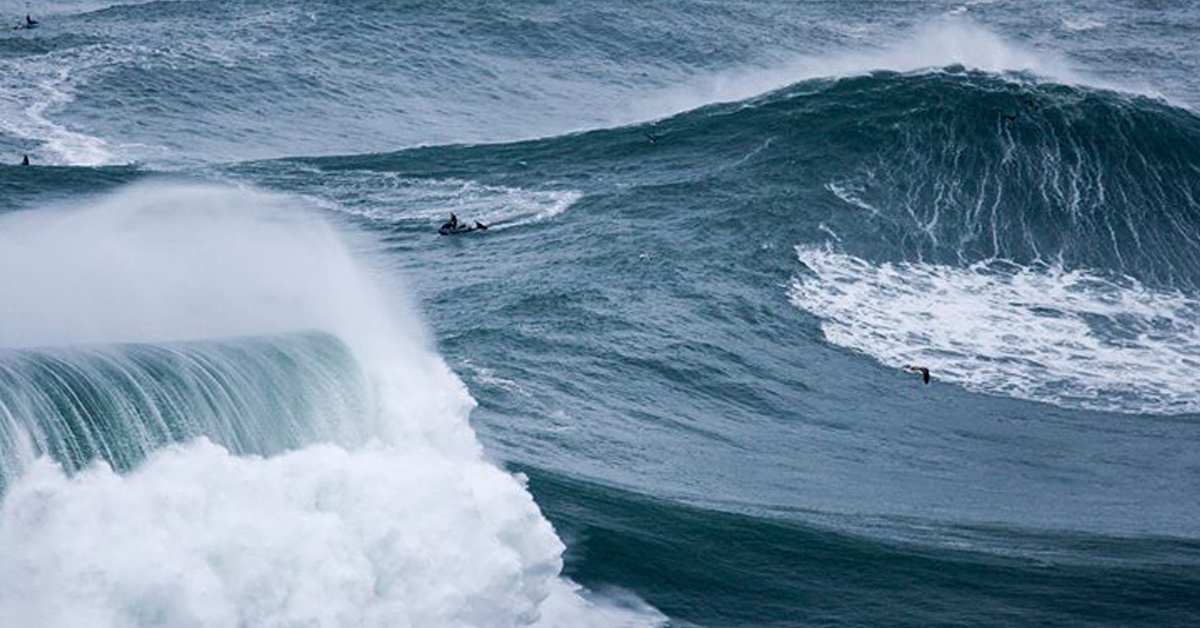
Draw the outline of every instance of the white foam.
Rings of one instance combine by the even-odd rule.
[[[335,200],[336,204],[328,208],[377,220],[398,223],[404,222],[441,223],[453,211],[465,222],[479,221],[502,228],[547,220],[564,212],[583,196],[576,190],[531,190],[517,187],[490,185],[462,179],[431,179],[407,177],[387,172],[363,171],[348,171],[325,177],[320,193]]]
[[[112,7],[152,3],[157,0],[56,0],[52,2],[37,3],[32,5],[28,0],[0,0],[0,15],[12,15],[23,16],[30,13],[35,19],[43,19],[47,16],[59,16],[86,13],[101,10]]]
[[[921,263],[873,264],[860,258],[819,247],[797,247],[798,256],[810,272],[795,279],[790,292],[792,303],[820,318],[823,333],[830,342],[862,352],[891,367],[913,362],[929,366],[937,380],[958,384],[974,391],[1092,409],[1171,414],[1200,412],[1200,298],[1182,293],[1152,289],[1128,277],[1110,278],[1093,272],[1047,267],[1026,267],[996,262],[965,267]]]
[[[519,383],[511,379],[503,377],[497,374],[496,369],[476,364],[474,360],[468,359],[461,360],[461,366],[471,371],[473,378],[477,381],[483,384],[528,397],[531,396]]]
[[[826,183],[825,188],[837,197],[837,198],[850,205],[869,212],[873,215],[877,215],[880,211],[872,205],[861,198],[865,190],[863,184],[853,180],[847,180]]]
[[[1104,22],[1088,16],[1073,18],[1063,18],[1061,22],[1061,27],[1065,30],[1075,32],[1079,32],[1097,29],[1106,26]]]
[[[46,458],[30,461],[23,474],[8,485],[0,510],[0,624],[17,626],[123,628],[142,626],[386,627],[658,625],[664,618],[645,606],[599,600],[560,576],[562,546],[519,478],[504,472],[486,458],[466,418],[475,402],[437,353],[409,304],[380,289],[385,283],[351,253],[345,238],[292,198],[226,188],[157,182],[138,185],[85,208],[51,208],[0,216],[0,344],[59,344],[199,338],[305,329],[325,330],[347,342],[363,369],[370,406],[361,420],[373,436],[368,446],[320,442],[276,457],[237,456],[204,440],[162,449],[132,472],[118,475],[101,463],[71,478]],[[272,416],[241,418],[271,424]]]
[[[205,441],[161,451],[135,472],[122,476],[99,464],[71,479],[45,460],[39,463],[7,494],[0,516],[0,613],[9,626],[120,628],[135,626],[504,627],[523,625],[593,626],[650,625],[661,619],[656,613],[611,608],[583,599],[577,587],[558,579],[563,546],[520,483],[481,459],[456,458],[421,443],[399,447],[377,444],[355,452],[323,444],[271,458],[237,457]],[[541,621],[543,604],[552,611]]]
[[[66,165],[97,166],[124,162],[115,153],[115,149],[105,140],[85,133],[53,119],[52,115],[74,100],[76,87],[83,74],[110,66],[139,53],[140,49],[101,45],[87,45],[37,56],[21,56],[0,60],[0,70],[8,79],[8,87],[0,93],[0,129],[19,137],[43,144],[39,149],[31,152],[36,163]]]
[[[631,105],[639,118],[657,118],[715,103],[740,101],[808,79],[856,76],[879,70],[909,72],[942,68],[953,65],[994,73],[1022,73],[1069,84],[1083,84],[1109,89],[1136,90],[1129,86],[1117,86],[1079,72],[1060,53],[1030,47],[1009,41],[963,15],[949,15],[928,22],[897,38],[872,49],[847,51],[821,55],[798,55],[780,63],[764,67],[742,67],[699,78],[689,84],[665,89]]]

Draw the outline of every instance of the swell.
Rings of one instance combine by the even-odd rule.
[[[588,8],[521,5],[478,8],[427,2],[401,8],[378,2],[357,5],[323,2],[216,5],[192,2],[122,3],[92,12],[62,11],[39,32],[79,31],[103,43],[93,46],[66,39],[45,46],[51,63],[23,75],[21,83],[52,84],[55,90],[30,90],[23,104],[61,93],[60,117],[86,126],[89,132],[113,141],[103,162],[130,159],[174,164],[324,153],[363,147],[380,150],[399,145],[530,137],[636,119],[627,104],[645,87],[676,79],[689,69],[727,63],[729,55],[749,53],[749,33],[736,33],[743,42],[713,55],[711,33],[695,33],[668,43],[673,50],[664,51],[660,25],[677,21],[670,11],[650,11],[638,4]],[[80,151],[79,136],[44,149],[47,157],[70,163],[99,162],[100,153]],[[737,13],[714,6],[704,10],[705,30],[733,35],[724,20]],[[36,119],[21,129],[30,145],[57,129]],[[222,23],[220,31],[196,28],[196,24]],[[579,105],[602,100],[602,108]],[[580,69],[600,65],[602,72]]]
[[[147,176],[147,172],[131,166],[103,167],[96,168],[80,167],[44,166],[39,164],[33,167],[13,165],[0,167],[0,213],[28,207],[37,202],[73,200],[81,195],[92,195],[108,191]]]
[[[997,258],[1026,264],[1037,262],[1106,269],[1164,283],[1194,284],[1200,251],[1200,189],[1193,174],[1200,169],[1200,121],[1194,114],[1143,98],[1056,85],[1025,86],[967,74],[961,77],[933,75],[894,88],[886,82],[868,105],[888,104],[889,110],[860,122],[866,155],[825,186],[855,214],[870,213],[874,235],[890,243],[894,257],[958,264]],[[844,218],[829,221],[833,230],[853,232]]]
[[[463,179],[487,188],[576,197],[566,218],[523,225],[521,239],[585,250],[579,259],[615,282],[649,272],[696,301],[677,319],[683,322],[712,307],[714,291],[729,285],[791,284],[792,303],[819,319],[826,340],[892,365],[921,360],[950,381],[974,391],[1105,411],[1187,414],[1196,412],[1194,347],[1200,342],[1193,306],[1200,266],[1200,121],[1194,114],[1145,97],[1052,83],[1021,74],[991,74],[951,66],[942,70],[808,81],[740,103],[705,107],[658,123],[509,144],[440,146],[389,153],[254,164],[241,172],[273,178],[280,186],[337,198],[343,184],[361,192],[401,181],[407,190],[432,190]],[[405,242],[460,206],[488,217],[499,210],[440,202],[414,208],[400,195],[362,193],[351,212]],[[685,288],[653,268],[668,260],[669,267],[697,286]],[[754,304],[779,297],[770,292],[748,298]],[[716,319],[690,332],[709,335]],[[507,203],[496,194],[482,205]],[[431,198],[411,191],[406,198]]]
[[[846,626],[1019,625],[1127,626],[1187,626],[1200,619],[1200,607],[1193,594],[1200,584],[1195,569],[1200,553],[1196,542],[1157,537],[1109,537],[1079,534],[1044,534],[1002,528],[987,533],[1002,540],[1009,553],[986,552],[965,541],[959,547],[883,541],[826,529],[699,508],[651,498],[537,469],[523,469],[530,478],[530,490],[568,544],[566,571],[582,583],[622,582],[674,618],[710,627],[742,625],[806,626],[831,622]],[[948,529],[939,537],[967,539],[974,533],[968,529]],[[1022,554],[1010,549],[1023,544],[1041,549]]]
[[[792,302],[823,319],[840,320],[851,329],[822,328],[827,339],[889,363],[922,358],[951,380],[978,391],[1092,409],[1176,414],[1196,412],[1190,349],[1198,341],[1190,293],[1200,279],[1200,154],[1200,122],[1194,114],[1148,98],[1044,82],[1022,74],[991,74],[950,67],[941,70],[807,81],[740,103],[707,106],[657,123],[505,144],[433,146],[390,153],[249,162],[229,166],[222,173],[315,198],[328,210],[350,214],[373,230],[392,231],[388,246],[419,251],[428,240],[417,239],[449,211],[521,232],[506,232],[538,246],[586,247],[588,262],[604,275],[632,277],[627,259],[677,259],[683,272],[748,281],[792,284]],[[980,313],[969,326],[995,334],[964,333],[962,312],[946,307],[929,316],[922,294],[933,285]],[[874,310],[861,308],[850,286],[873,290]],[[920,322],[936,320],[940,335],[925,330]],[[987,341],[959,347],[964,336]]]
[[[708,106],[655,123],[510,144],[438,146],[383,154],[300,160],[325,172],[382,171],[420,179],[470,178],[503,185],[568,185],[596,195],[631,186],[647,194],[666,194],[684,185],[700,202],[744,192],[747,202],[707,203],[693,218],[741,232],[782,234],[789,243],[835,241],[850,253],[876,260],[919,260],[959,265],[993,259],[1105,269],[1161,284],[1190,286],[1200,279],[1200,135],[1200,117],[1146,97],[1038,81],[1027,75],[982,73],[952,66],[943,70],[912,73],[881,72],[853,78],[812,80],[739,103]]]

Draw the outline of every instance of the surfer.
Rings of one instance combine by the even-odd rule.
[[[903,366],[903,371],[920,373],[922,377],[924,384],[928,385],[930,381],[930,373],[928,368],[923,366],[909,365],[907,364]]]
[[[27,154],[24,154],[22,160],[21,165],[25,166],[29,166],[30,162]]]
[[[649,131],[643,131],[643,135],[652,143],[656,143],[664,137],[663,135],[659,134],[655,134]]]
[[[34,21],[28,13],[25,19],[25,27],[30,28],[37,26],[39,22],[35,20]]]

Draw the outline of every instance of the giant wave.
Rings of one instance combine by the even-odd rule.
[[[18,625],[68,626],[241,625],[477,626],[655,624],[660,615],[644,606],[607,604],[560,577],[562,545],[522,484],[485,458],[465,417],[474,402],[436,354],[411,309],[387,296],[339,235],[305,208],[285,198],[232,189],[160,182],[143,184],[81,208],[51,208],[3,216],[1,263],[12,270],[0,280],[6,300],[0,361],[0,459],[4,460],[0,529],[0,615]],[[22,264],[35,251],[41,265]]]
[[[1200,169],[1200,117],[1149,97],[1053,82],[1023,73],[991,73],[951,66],[907,72],[875,72],[846,78],[808,80],[739,103],[710,105],[659,122],[510,144],[437,146],[380,154],[263,162],[236,170],[290,189],[339,200],[331,208],[414,232],[444,212],[467,206],[484,216],[513,216],[517,198],[492,193],[476,201],[467,190],[521,190],[520,203],[541,214],[558,211],[549,200],[564,197],[592,216],[626,216],[635,207],[674,207],[673,211],[645,218],[641,228],[730,250],[750,241],[787,251],[799,245],[801,269],[792,258],[775,258],[767,270],[793,274],[787,294],[797,306],[817,316],[829,340],[889,364],[923,359],[946,380],[982,392],[1101,410],[1176,414],[1196,412],[1198,401],[1190,384],[1198,368],[1188,355],[1198,340],[1189,294],[1200,282],[1200,188],[1190,174]],[[940,277],[932,314],[923,314],[932,277]],[[602,237],[598,222],[572,228]],[[469,186],[456,184],[463,172],[480,172]],[[994,334],[967,334],[968,329],[990,329]]]

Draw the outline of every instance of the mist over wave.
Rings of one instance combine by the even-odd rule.
[[[471,626],[655,624],[655,611],[583,599],[577,587],[560,578],[562,545],[518,479],[486,460],[465,418],[474,402],[436,354],[417,320],[379,292],[371,273],[322,220],[285,198],[210,186],[146,183],[90,206],[5,215],[5,267],[36,250],[47,262],[27,274],[5,274],[4,343],[55,348],[8,350],[0,355],[0,376],[17,387],[0,398],[5,492],[0,512],[0,617],[47,626],[208,625]],[[308,328],[331,336],[294,337],[285,333]]]
[[[1010,41],[968,19],[943,17],[920,25],[870,48],[820,55],[798,55],[766,67],[748,67],[725,71],[683,87],[667,88],[641,106],[649,117],[660,117],[719,102],[740,101],[803,81],[818,78],[844,78],[878,71],[913,72],[940,69],[949,66],[958,66],[991,73],[1043,78],[1060,82],[1106,86],[1102,79],[1086,77],[1061,55],[1052,51],[1038,50]]]
[[[769,17],[710,5],[671,42],[647,34],[676,18],[621,3],[575,18],[554,18],[532,7],[503,6],[475,15],[432,6],[418,7],[420,29],[395,7],[364,8],[323,2],[305,6],[233,3],[171,2],[65,6],[46,14],[54,18],[33,34],[10,40],[10,54],[0,54],[0,68],[15,81],[0,105],[4,147],[33,152],[41,162],[82,165],[150,163],[175,169],[206,163],[300,155],[382,151],[414,145],[511,141],[654,120],[716,102],[737,101],[812,78],[853,76],[881,69],[906,72],[956,65],[994,73],[1021,73],[1068,83],[1105,86],[1158,94],[1133,76],[1117,79],[1084,73],[1062,51],[1017,41],[970,17],[933,14],[897,29],[833,29],[820,23],[779,25],[784,31],[766,42],[758,31]],[[193,22],[226,24],[221,30],[192,29]],[[517,37],[504,24],[522,24],[531,34]],[[584,33],[598,24],[610,30],[600,39]],[[375,60],[368,68],[357,61],[366,55]],[[215,87],[196,93],[192,85]]]

